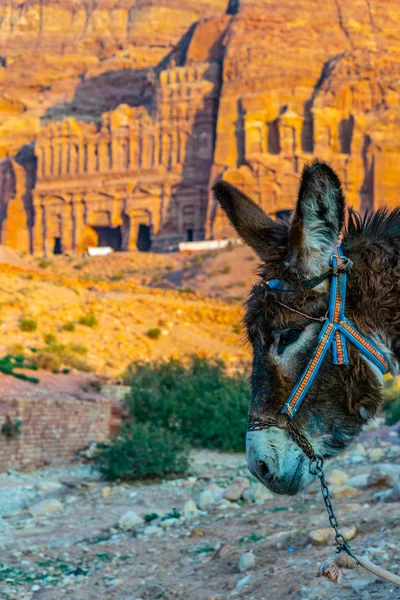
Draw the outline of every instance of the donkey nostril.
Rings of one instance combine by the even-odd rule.
[[[257,469],[261,477],[265,480],[267,480],[271,478],[271,474],[266,463],[264,461],[260,460],[259,460],[257,464]]]

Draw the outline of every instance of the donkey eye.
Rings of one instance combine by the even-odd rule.
[[[279,339],[277,350],[277,354],[282,354],[285,348],[289,345],[295,342],[299,337],[301,333],[301,330],[295,329],[287,329],[282,332]]]

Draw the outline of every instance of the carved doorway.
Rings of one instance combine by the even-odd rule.
[[[121,227],[114,227],[114,228],[107,226],[92,226],[98,236],[98,241],[97,246],[100,247],[104,246],[108,246],[112,248],[117,251],[121,250],[122,237],[121,232]]]
[[[139,226],[136,245],[139,251],[146,252],[150,250],[151,246],[151,227],[147,225],[143,224],[139,224]]]
[[[54,255],[58,255],[63,254],[63,248],[62,246],[61,237],[55,237],[54,240],[54,244],[53,253]]]

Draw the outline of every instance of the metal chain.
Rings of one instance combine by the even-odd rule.
[[[288,431],[292,438],[304,453],[310,460],[309,470],[311,474],[318,477],[320,481],[322,494],[329,519],[330,525],[335,532],[335,540],[337,544],[337,553],[344,551],[355,560],[357,565],[360,564],[352,551],[349,543],[339,529],[339,524],[336,516],[334,512],[328,486],[326,482],[324,470],[324,460],[322,456],[315,453],[309,441],[300,431],[292,421],[288,421]]]

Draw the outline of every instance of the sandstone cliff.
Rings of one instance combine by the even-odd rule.
[[[140,124],[141,130],[162,131],[151,136],[160,140],[160,157],[150,160],[151,171],[143,173],[141,153],[146,151],[138,135],[137,159],[127,158],[124,178],[132,182],[131,187],[110,190],[114,202],[107,210],[121,215],[112,222],[121,228],[125,214],[124,196],[141,189],[139,200],[132,196],[142,209],[149,195],[155,202],[148,221],[155,232],[174,233],[178,238],[193,235],[219,236],[231,234],[226,222],[207,193],[210,182],[221,176],[243,188],[272,214],[282,214],[292,206],[301,165],[316,155],[330,161],[342,176],[349,201],[363,211],[384,203],[395,206],[400,185],[399,156],[399,108],[400,0],[336,0],[299,2],[295,0],[204,0],[181,2],[177,0],[49,0],[20,2],[4,0],[0,7],[0,156],[15,156],[24,145],[36,142],[35,153],[38,158],[38,140],[46,138],[45,124],[72,117],[78,125],[72,127],[76,140],[62,130],[54,144],[84,148],[85,127],[103,127],[103,137],[112,135],[104,130],[104,113],[111,114],[121,104],[149,113]],[[50,191],[62,196],[63,205],[73,202],[71,195],[77,172],[68,172],[68,152],[65,159],[65,174],[54,172],[38,173],[37,192],[39,211],[52,203]],[[10,181],[19,177],[11,162],[0,167],[9,178],[0,184],[3,218],[7,216],[6,203],[17,195]],[[123,170],[113,157],[101,171],[101,185],[112,177],[122,185]],[[28,228],[34,220],[30,190],[26,188],[16,206],[28,208]],[[218,74],[210,91],[194,73],[208,73],[206,64]],[[80,164],[78,209],[84,199],[86,174],[83,157]],[[184,132],[186,152],[181,158],[173,140]],[[72,208],[62,213],[56,208],[57,221],[74,218]],[[135,136],[133,123],[128,134],[119,129],[114,134],[119,139]],[[18,189],[35,185],[32,170]],[[179,157],[171,170],[168,152]],[[202,135],[212,149],[202,150]],[[205,112],[200,103],[213,102]],[[30,244],[36,237],[31,230]],[[138,112],[131,118],[137,123]]]

